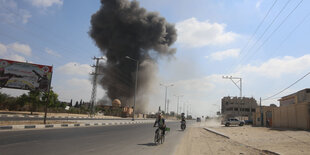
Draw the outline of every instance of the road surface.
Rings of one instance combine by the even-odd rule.
[[[163,154],[173,154],[177,145],[185,133],[179,130],[180,122],[167,122],[167,126],[171,128],[171,131],[166,136],[166,140],[164,144],[156,146],[153,142],[154,132],[156,128],[153,128],[151,123],[130,125],[129,125],[94,127],[71,128],[61,129],[30,130],[28,131],[0,131],[0,154],[11,155],[21,154],[26,155],[37,155],[41,154],[50,155],[54,154],[61,155],[101,155],[105,154],[116,155],[124,154],[128,155]]]

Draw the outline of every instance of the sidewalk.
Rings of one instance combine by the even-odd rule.
[[[33,115],[30,115],[30,112],[22,111],[6,111],[0,110],[0,120],[2,117],[4,121],[0,121],[0,131],[7,130],[22,130],[50,128],[59,128],[76,127],[95,126],[118,125],[132,124],[149,123],[154,122],[154,119],[135,118],[135,121],[132,121],[131,118],[124,118],[112,116],[100,116],[90,117],[85,114],[79,114],[57,113],[48,113],[47,118],[47,124],[43,124],[44,112],[34,112]],[[31,119],[27,120],[8,120],[5,118],[41,118],[35,120]],[[61,119],[59,120],[52,120],[54,119]]]
[[[111,116],[96,115],[95,117],[90,117],[89,115],[85,114],[80,114],[62,113],[47,113],[47,118],[86,118],[101,119],[105,118],[106,119],[111,119],[115,118],[122,119],[121,117]],[[0,110],[0,117],[21,117],[38,118],[43,118],[44,116],[44,112],[33,112],[33,115],[30,115],[30,112],[26,111],[8,111]]]
[[[66,123],[56,124],[32,124],[14,125],[6,125],[0,126],[0,131],[15,130],[21,130],[38,129],[57,128],[79,127],[98,126],[118,125],[140,124],[143,123],[152,123],[155,121],[150,119],[148,120],[134,120],[136,121],[128,120],[103,120],[99,121],[95,120],[77,120],[77,122]]]
[[[219,132],[227,136],[231,139],[240,143],[245,144],[258,149],[264,150],[268,150],[272,152],[278,153],[282,155],[283,154],[296,155],[294,154],[303,155],[309,154],[310,150],[310,131],[296,130],[272,129],[273,128],[259,127],[245,126],[239,127],[241,126],[235,126],[227,127],[219,125],[215,125],[207,122],[205,126],[213,130],[214,131]]]
[[[201,127],[189,127],[191,128],[187,128],[186,132],[180,144],[177,148],[175,155],[216,155],[214,154],[223,155],[241,155],[245,154],[258,155],[270,154],[254,148],[252,148],[247,146],[240,143],[236,143],[236,142],[208,131]]]

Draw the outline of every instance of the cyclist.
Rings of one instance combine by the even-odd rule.
[[[156,127],[156,124],[158,124],[158,128],[155,132],[155,133],[160,132],[157,130],[162,130],[163,135],[165,135],[165,131],[166,127],[165,120],[162,115],[163,114],[159,113],[157,118],[155,122],[153,127]]]

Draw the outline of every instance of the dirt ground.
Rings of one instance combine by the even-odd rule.
[[[310,133],[309,131],[282,129],[274,129],[263,127],[241,126],[243,127],[237,126],[232,126],[228,127],[222,126],[218,123],[210,121],[210,122],[201,123],[200,126],[206,126],[211,129],[215,131],[219,132],[229,137],[233,140],[243,144],[246,144],[252,147],[263,150],[267,150],[281,154],[288,155],[297,155],[310,154]]]
[[[176,155],[217,155],[215,154],[222,155],[239,155],[248,154],[255,155],[268,154],[261,151],[242,144],[215,134],[208,131],[207,131],[201,127],[191,127],[187,129],[185,134],[180,144],[177,148],[175,154]]]

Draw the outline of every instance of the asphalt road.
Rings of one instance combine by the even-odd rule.
[[[143,124],[128,125],[114,126],[92,127],[68,128],[64,129],[50,129],[40,130],[18,131],[0,131],[0,155],[17,155],[15,154],[32,155],[42,154],[49,155],[86,155],[84,154],[93,155],[130,155],[161,154],[159,155],[173,154],[177,145],[186,131],[180,131],[179,122],[167,122],[167,126],[171,128],[171,131],[167,133],[165,143],[157,146],[153,144],[154,133],[155,129],[151,123]]]

